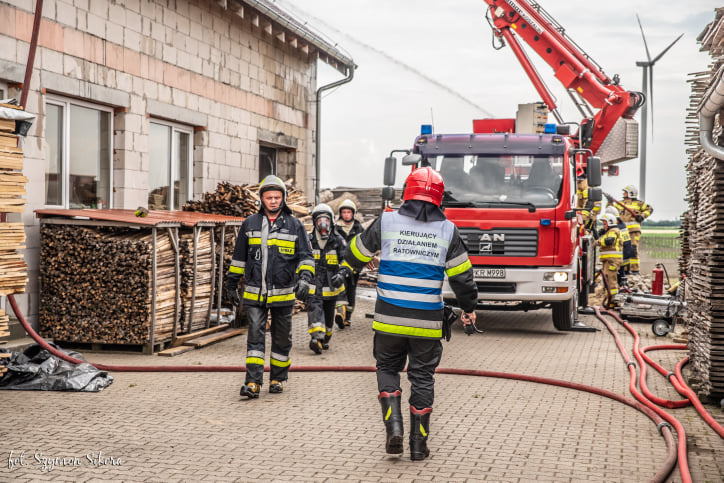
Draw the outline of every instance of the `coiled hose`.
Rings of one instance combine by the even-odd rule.
[[[651,407],[611,391],[595,387],[561,380],[518,374],[480,370],[445,368],[438,368],[435,373],[442,374],[499,378],[547,384],[560,387],[587,392],[609,398],[627,405],[645,414],[657,425],[667,447],[667,457],[661,468],[654,476],[652,481],[659,482],[664,482],[675,466],[677,461],[677,449],[674,438],[669,427],[662,416],[658,414],[656,406]],[[131,366],[96,364],[91,364],[99,370],[115,372],[246,372],[246,366],[201,366],[197,365],[185,366]],[[74,358],[55,349],[37,334],[26,320],[21,312],[13,295],[9,295],[8,299],[14,312],[24,329],[39,345],[52,354],[66,361],[76,364],[86,362]],[[289,371],[296,372],[376,372],[376,367],[372,366],[292,366]],[[689,476],[684,482],[691,481]],[[636,370],[632,368],[634,376]],[[270,369],[266,366],[265,371]]]

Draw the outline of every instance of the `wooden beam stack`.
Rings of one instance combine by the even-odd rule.
[[[687,274],[686,289],[687,315],[685,320],[689,334],[690,365],[692,374],[688,383],[702,395],[724,394],[724,160],[714,158],[701,148],[699,136],[698,108],[707,90],[718,78],[717,73],[724,68],[724,8],[717,8],[715,19],[698,38],[702,45],[701,50],[709,52],[713,59],[710,71],[690,74],[691,93],[687,119],[686,141],[689,160],[687,167],[687,198],[689,206],[682,225],[682,252],[680,260],[681,269]],[[724,146],[723,118],[721,112],[717,117],[714,128],[714,142]]]
[[[193,317],[190,324],[191,332],[206,328],[211,294],[211,279],[217,274],[212,272],[211,231],[207,229],[201,232],[197,244],[196,270],[194,273],[193,254],[193,232],[182,234],[180,243],[182,274],[181,294],[183,310],[181,320],[181,325],[185,333],[189,331],[189,320],[191,316],[193,279],[196,272],[195,297],[193,307]]]
[[[14,134],[15,128],[15,120],[0,118],[0,213],[24,213],[26,200],[23,198],[26,194],[25,185],[29,180],[22,174],[23,164],[23,151],[18,147],[18,136]],[[23,223],[0,223],[0,296],[24,292],[27,281],[27,267],[23,256],[19,251],[24,248],[25,236]],[[11,109],[19,109],[19,107],[0,103],[0,108]]]

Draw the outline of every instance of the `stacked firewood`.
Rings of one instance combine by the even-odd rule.
[[[21,223],[0,223],[0,296],[11,294],[24,292],[27,281],[27,267],[23,255],[18,251],[24,248],[25,236],[24,225]]]
[[[246,217],[259,211],[259,184],[249,185],[250,184],[234,185],[224,181],[217,185],[216,191],[205,193],[201,201],[190,201],[183,207],[184,211],[194,211],[231,216],[239,216]],[[296,216],[303,216],[309,213],[308,203],[303,192],[295,188],[293,184],[293,178],[285,181],[287,192],[287,204]]]
[[[102,228],[93,229],[71,225],[41,225],[40,281],[41,285],[39,316],[41,335],[61,341],[116,344],[147,344],[150,340],[152,301],[152,267],[153,253],[152,234],[148,231]],[[165,231],[159,231],[157,237],[157,255],[155,325],[155,336],[157,341],[170,338],[176,314],[176,260],[171,240]]]
[[[700,144],[699,133],[698,108],[707,90],[713,88],[722,73],[724,62],[724,8],[716,8],[716,18],[698,38],[702,45],[701,50],[709,52],[713,60],[710,71],[691,74],[689,80],[692,90],[688,112],[686,140],[689,161],[687,167],[687,197],[689,208],[682,225],[682,251],[680,267],[687,275],[685,294],[687,305],[687,315],[685,320],[689,334],[689,341],[691,377],[689,382],[701,395],[724,394],[724,267],[724,189],[724,160],[717,159],[705,151]],[[713,132],[715,144],[723,145],[722,116],[717,116]]]

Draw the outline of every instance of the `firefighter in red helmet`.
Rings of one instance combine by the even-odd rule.
[[[411,433],[409,439],[410,456],[412,460],[422,460],[430,454],[427,446],[434,393],[434,371],[442,359],[443,309],[442,288],[445,274],[463,312],[462,319],[464,325],[474,324],[477,290],[466,247],[454,224],[447,220],[440,207],[444,190],[443,178],[429,166],[413,171],[407,178],[401,207],[396,211],[385,212],[364,231],[352,240],[345,254],[345,262],[358,271],[380,250],[380,261],[373,329],[379,399],[386,431],[386,452],[392,454],[403,453],[403,420],[401,405],[400,373],[407,363],[407,374],[411,384],[410,407]]]

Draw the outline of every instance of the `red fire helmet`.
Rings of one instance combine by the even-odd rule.
[[[405,184],[405,189],[403,195],[403,200],[408,200],[412,199],[426,201],[434,204],[440,207],[444,190],[444,182],[441,175],[430,167],[424,167],[414,170],[407,178]]]

